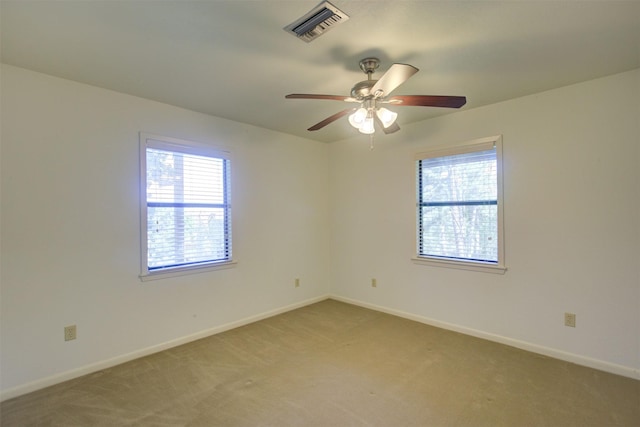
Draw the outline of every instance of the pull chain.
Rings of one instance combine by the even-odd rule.
[[[374,147],[374,134],[372,134],[374,133],[370,134],[370,150],[373,151]]]

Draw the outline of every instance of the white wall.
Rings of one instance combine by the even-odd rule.
[[[640,379],[640,72],[634,71],[405,126],[401,132],[377,138],[375,151],[370,151],[367,136],[331,144],[330,166],[332,219],[331,274],[332,293],[345,299],[370,306],[622,374]],[[509,270],[503,275],[417,265],[409,260],[415,253],[415,180],[413,154],[431,146],[451,144],[499,134],[503,135],[506,264]],[[577,313],[577,328],[564,327],[564,312]],[[375,276],[378,288],[372,288],[369,281]]]
[[[1,362],[0,381],[5,398],[118,361],[243,320],[324,297],[327,293],[328,237],[328,145],[249,126],[102,89],[2,65],[2,189]],[[239,262],[235,268],[143,283],[139,279],[138,131],[227,146],[233,151],[234,258]],[[63,326],[77,324],[78,339],[64,343]],[[295,277],[301,278],[301,287],[293,288]]]

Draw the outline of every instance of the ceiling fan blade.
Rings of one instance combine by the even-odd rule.
[[[356,110],[356,108],[348,108],[337,113],[325,119],[309,128],[308,129],[309,131],[313,131],[318,130],[322,128],[340,118]]]
[[[312,94],[290,94],[285,96],[286,99],[315,99],[334,100],[352,102],[358,102],[354,98],[347,96],[334,95]]]
[[[382,96],[388,96],[392,91],[403,83],[420,70],[408,64],[404,64],[394,63],[389,69],[375,84],[371,89],[370,93],[375,95],[377,91],[382,91]]]
[[[421,106],[436,107],[459,108],[466,104],[466,97],[462,96],[443,96],[421,95],[401,95],[399,96],[394,96],[387,99],[387,102],[399,106]]]
[[[374,114],[374,120],[375,122],[382,131],[386,134],[390,134],[398,131],[401,129],[400,128],[396,121],[386,128],[384,126],[382,122],[378,116]]]

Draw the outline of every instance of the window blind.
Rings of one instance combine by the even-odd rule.
[[[147,218],[147,264],[149,271],[176,267],[231,260],[230,237],[229,168],[229,159],[201,155],[161,148],[146,147],[146,196]]]
[[[419,159],[417,163],[418,171],[418,256],[498,263],[498,205],[497,182],[497,159],[495,146],[485,147],[480,150]]]

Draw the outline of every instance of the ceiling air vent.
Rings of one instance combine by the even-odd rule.
[[[349,19],[347,15],[329,2],[324,1],[302,17],[285,27],[284,30],[292,34],[298,38],[308,43],[323,34],[334,26],[343,22]]]

